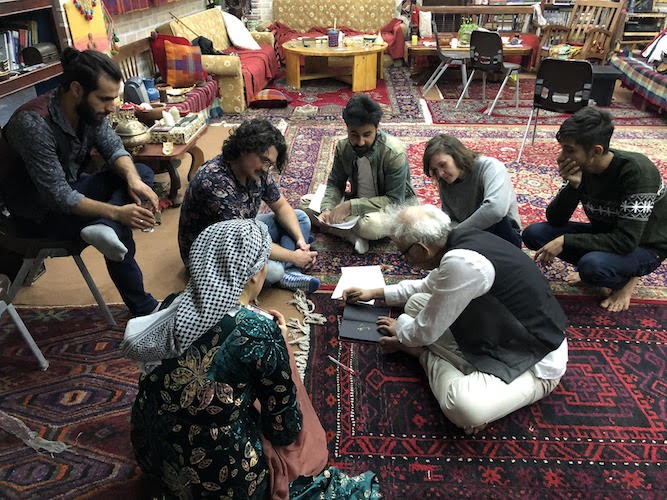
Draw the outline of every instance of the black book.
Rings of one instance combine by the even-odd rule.
[[[339,330],[339,338],[344,339],[369,342],[378,342],[384,335],[378,332],[376,322],[379,316],[389,316],[389,308],[378,308],[368,305],[367,304],[346,304]]]

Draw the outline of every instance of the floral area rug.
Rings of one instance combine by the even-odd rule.
[[[526,125],[532,108],[534,85],[534,78],[519,78],[519,108],[515,107],[515,86],[507,84],[491,116],[484,114],[492,104],[500,86],[500,82],[487,82],[486,94],[487,102],[482,104],[482,82],[475,80],[469,87],[470,97],[464,99],[458,109],[455,106],[463,87],[460,80],[448,79],[437,85],[443,96],[442,100],[426,100],[434,124],[455,124]],[[612,105],[604,108],[611,112],[617,126],[667,126],[667,117],[648,111],[639,110],[629,103],[612,103]],[[568,115],[564,114],[541,110],[539,114],[539,125],[554,125],[559,126]]]
[[[303,82],[300,90],[294,90],[287,86],[284,76],[269,86],[280,91],[292,100],[286,108],[254,109],[249,108],[241,115],[225,115],[226,119],[276,118],[290,119],[292,121],[307,121],[342,122],[342,111],[350,97],[354,94],[348,84],[331,79],[322,79]],[[378,80],[377,88],[365,93],[382,106],[384,122],[424,122],[424,116],[419,101],[419,92],[410,79],[407,68],[394,65],[386,68],[384,80]]]
[[[554,127],[539,127],[534,145],[528,144],[519,163],[515,161],[521,141],[523,127],[451,127],[444,130],[440,127],[429,125],[399,125],[381,123],[381,128],[405,142],[408,148],[412,182],[421,203],[440,204],[437,188],[423,173],[422,158],[426,142],[435,135],[445,132],[456,136],[471,148],[504,161],[512,178],[519,205],[519,210],[523,225],[543,221],[545,208],[560,186],[555,160],[559,150]],[[341,125],[303,126],[293,123],[285,133],[291,160],[280,181],[283,192],[293,207],[298,207],[301,195],[314,192],[320,183],[325,183],[330,170],[337,141],[345,137],[345,128]],[[323,233],[316,233],[315,247],[319,253],[318,260],[311,272],[320,278],[324,286],[336,286],[342,266],[381,265],[388,284],[407,277],[419,277],[418,271],[406,266],[394,246],[387,239],[371,243],[370,251],[363,255],[356,254],[349,243]],[[667,128],[643,128],[639,129],[622,128],[616,130],[611,145],[616,148],[645,152],[657,165],[667,179]],[[599,295],[599,290],[572,286],[564,283],[563,277],[574,269],[569,265],[558,260],[543,271],[558,294]],[[656,272],[642,278],[635,297],[643,299],[667,300],[667,264],[663,264]],[[584,212],[577,211],[578,220],[585,220]],[[652,144],[648,150],[645,144]]]
[[[567,331],[569,352],[568,369],[561,382],[548,397],[492,423],[477,435],[467,436],[446,419],[431,392],[423,370],[416,359],[403,354],[383,355],[376,344],[339,340],[338,321],[343,305],[325,293],[313,294],[316,311],[327,317],[327,323],[313,327],[309,365],[304,382],[329,441],[330,463],[353,475],[369,469],[377,473],[383,494],[388,499],[451,498],[499,499],[516,498],[550,498],[589,499],[623,498],[664,499],[666,494],[665,460],[667,456],[664,397],[666,343],[665,305],[641,304],[615,316],[602,311],[592,299],[559,299],[570,321]],[[356,373],[338,369],[326,356],[332,356]]]

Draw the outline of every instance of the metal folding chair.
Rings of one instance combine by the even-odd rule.
[[[0,319],[6,310],[10,318],[23,337],[38,362],[41,369],[46,370],[49,365],[30,333],[8,296],[8,292],[12,283],[6,275],[0,273]]]
[[[465,86],[467,79],[467,70],[466,63],[470,56],[458,52],[448,51],[441,45],[436,23],[434,19],[432,22],[432,32],[436,42],[436,51],[441,61],[439,65],[431,76],[426,82],[423,89],[424,97],[439,80],[449,66],[459,66],[461,70],[462,85]]]
[[[519,93],[519,75],[520,65],[513,63],[507,63],[503,61],[503,47],[501,37],[497,32],[478,30],[472,31],[470,42],[470,56],[472,71],[455,107],[458,108],[469,87],[474,77],[475,72],[478,70],[483,72],[483,103],[486,103],[486,77],[487,73],[491,73],[502,72],[504,77],[500,88],[491,106],[485,114],[491,115],[500,96],[509,78],[512,74],[516,74],[515,105],[518,109]]]
[[[89,245],[81,240],[76,241],[44,238],[38,238],[26,235],[21,231],[10,217],[0,215],[0,247],[23,257],[22,264],[7,292],[7,304],[11,304],[19,290],[24,284],[30,284],[46,258],[53,257],[64,257],[71,256],[74,260],[96,301],[103,316],[109,325],[115,327],[116,323],[108,307],[81,257],[81,252]]]
[[[532,144],[534,142],[540,109],[561,113],[567,113],[571,114],[588,105],[592,88],[593,72],[591,64],[584,60],[570,60],[547,58],[541,62],[536,76],[533,105],[525,131],[517,160],[520,161],[532,119],[535,113],[535,118],[532,137]]]

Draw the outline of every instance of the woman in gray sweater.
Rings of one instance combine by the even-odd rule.
[[[438,182],[442,210],[449,215],[454,225],[463,228],[474,228],[487,231],[499,236],[520,248],[521,244],[520,233],[521,229],[515,193],[508,173],[503,163],[494,158],[484,156],[479,153],[469,149],[453,136],[442,134],[432,138],[427,144],[423,158],[424,175]]]

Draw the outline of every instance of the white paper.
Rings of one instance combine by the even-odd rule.
[[[311,201],[309,204],[309,209],[318,214],[321,213],[321,203],[325,194],[326,186],[325,184],[319,184],[315,192],[312,197]]]
[[[380,288],[385,286],[385,283],[380,266],[363,266],[341,267],[341,276],[337,285],[332,294],[332,299],[342,299],[342,294],[344,290],[354,287],[366,289]],[[374,304],[374,299],[365,303]]]
[[[357,223],[360,217],[359,216],[355,216],[341,223],[333,224],[328,224],[319,219],[321,223],[329,227],[331,227],[346,230],[352,229]]]

